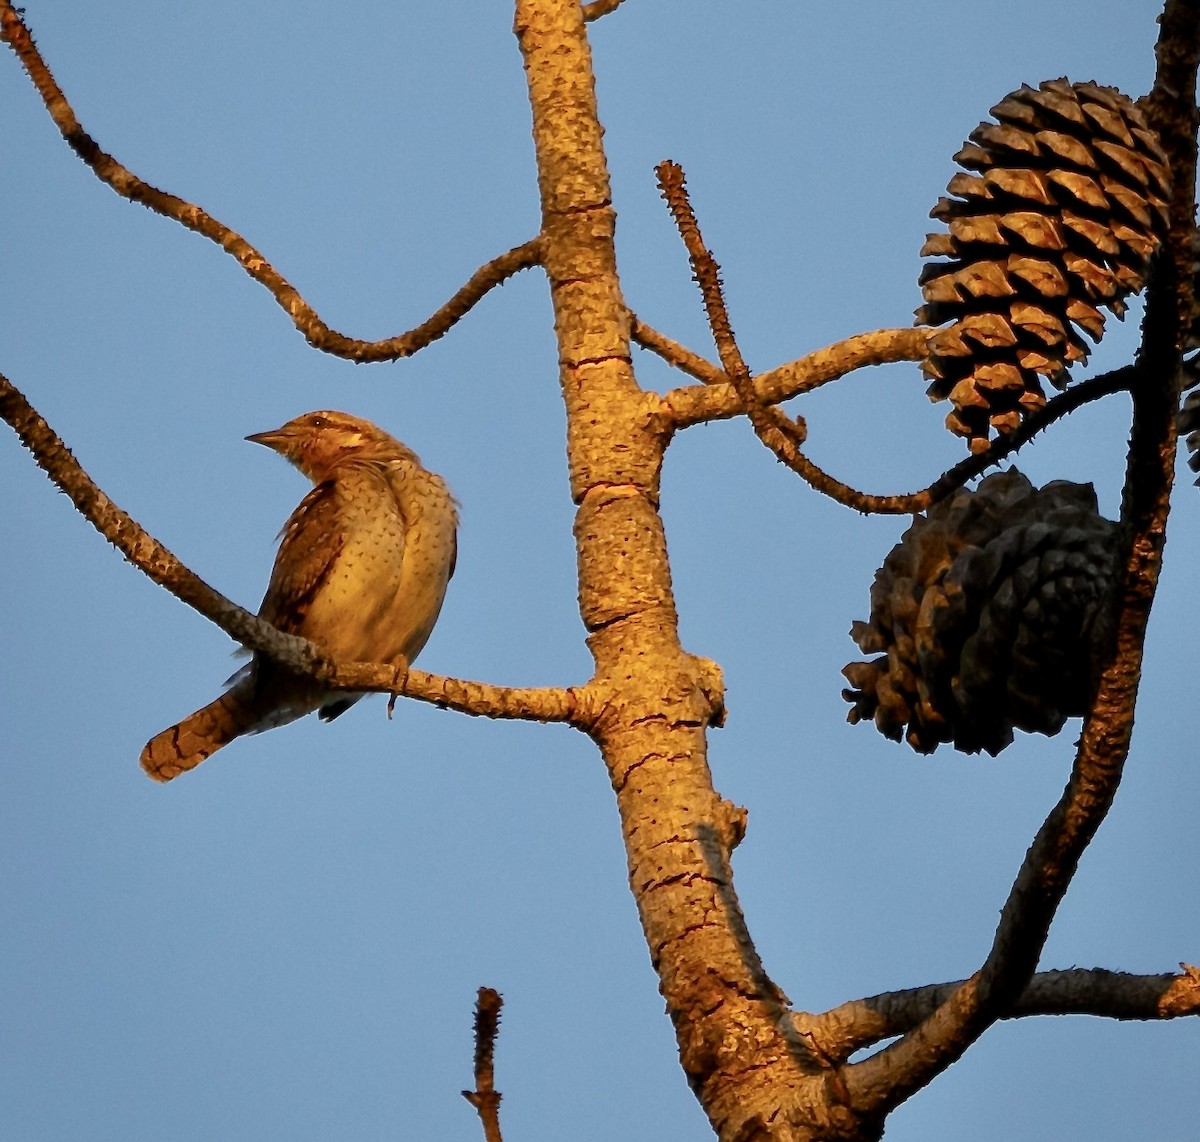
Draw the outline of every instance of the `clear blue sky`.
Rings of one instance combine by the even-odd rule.
[[[628,891],[615,809],[602,765],[586,740],[566,729],[490,723],[401,702],[391,723],[376,699],[327,727],[311,719],[235,746],[168,788],[145,780],[136,758],[146,738],[214,696],[233,667],[228,638],[131,569],[70,509],[4,429],[0,433],[4,681],[0,725],[0,1134],[30,1142],[479,1138],[469,1106],[471,1003],[481,983],[506,995],[497,1077],[511,1138],[693,1142],[708,1129],[685,1084]],[[0,365],[110,494],[212,584],[249,607],[260,601],[278,528],[306,488],[295,471],[242,438],[312,408],[337,407],[380,421],[447,477],[463,504],[459,570],[422,666],[514,685],[585,680],[550,308],[543,278],[528,272],[492,295],[450,336],[410,362],[360,368],[311,352],[275,303],[215,246],[111,194],[65,147],[10,53],[0,59],[0,197],[5,209]],[[965,136],[1008,90],[1064,74],[1142,93],[1151,84],[1157,3],[1144,0],[804,4],[632,1],[591,29],[612,169],[625,297],[643,319],[707,354],[711,347],[683,253],[654,187],[653,164],[668,157],[683,163],[747,359],[761,370],[858,331],[910,323],[926,219]],[[711,740],[719,790],[749,810],[750,834],[735,856],[736,882],[767,968],[801,1008],[967,974],[979,963],[1023,851],[1068,776],[1076,724],[1055,739],[1023,738],[998,760],[916,755],[844,720],[840,667],[857,653],[846,633],[903,521],[863,518],[820,499],[782,470],[740,422],[688,430],[669,452],[663,499],[687,647],[724,665],[731,719]],[[523,76],[506,3],[113,3],[71,6],[26,0],[35,36],[88,131],[142,177],[206,208],[254,242],[336,328],[363,337],[396,333],[427,317],[481,262],[536,233],[538,213]],[[1128,777],[1052,931],[1043,964],[1162,972],[1200,956],[1194,659],[1200,491],[1179,487]],[[1005,1024],[891,1119],[888,1140],[1194,1139],[1200,1110],[1200,1024],[1120,1025],[1079,1018]],[[913,366],[848,379],[806,402],[813,459],[870,491],[911,491],[962,455]],[[1019,464],[1035,479],[1091,479],[1115,514],[1129,411],[1121,397],[1055,427]],[[1126,362],[1135,343],[1136,309],[1082,375]],[[662,389],[682,380],[638,352],[641,382]]]

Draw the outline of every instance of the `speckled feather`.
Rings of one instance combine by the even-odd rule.
[[[372,424],[344,413],[318,412],[299,417],[278,430],[248,438],[277,450],[317,483],[283,526],[281,545],[259,614],[281,630],[318,642],[335,661],[411,662],[424,646],[436,621],[455,562],[457,517],[454,502],[441,478],[425,470],[413,452]],[[147,774],[163,782],[194,766],[236,737],[281,725],[317,709],[326,720],[343,712],[362,695],[328,691],[257,656],[224,695],[150,741],[141,755]]]

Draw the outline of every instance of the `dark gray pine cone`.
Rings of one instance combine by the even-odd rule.
[[[961,489],[923,515],[918,516],[886,558],[872,585],[870,621],[853,623],[850,633],[862,651],[879,657],[850,664],[842,671],[852,687],[842,694],[852,704],[848,721],[873,720],[881,733],[927,754],[946,741],[962,751],[997,753],[1012,741],[1014,728],[1054,735],[1069,717],[1084,714],[1091,684],[1092,639],[1115,572],[1119,525],[1099,515],[1093,486],[1057,480],[1038,490],[1016,469],[983,478],[975,490]]]
[[[932,335],[923,371],[932,379],[928,392],[932,400],[950,399],[954,408],[945,421],[952,432],[967,438],[973,452],[986,448],[990,431],[1010,432],[1046,402],[1042,379],[1065,388],[1067,367],[1087,359],[1090,350],[1081,333],[1098,342],[1105,328],[1099,305],[1122,317],[1125,297],[1143,287],[1150,258],[1165,234],[1169,176],[1162,147],[1135,103],[1116,89],[1060,79],[1015,91],[990,110],[998,122],[982,123],[954,159],[967,171],[956,174],[930,216],[947,224],[947,233],[929,234],[920,254],[947,260],[926,263],[919,279],[925,304],[916,311],[917,324],[950,326]]]

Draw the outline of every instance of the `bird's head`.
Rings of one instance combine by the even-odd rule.
[[[339,461],[349,458],[392,460],[411,457],[412,453],[401,443],[369,421],[340,411],[324,410],[302,414],[277,429],[250,435],[245,439],[271,448],[290,461],[315,483],[319,483],[326,478]]]

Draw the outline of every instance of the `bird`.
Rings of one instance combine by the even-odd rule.
[[[456,560],[457,504],[442,478],[424,468],[414,452],[373,423],[343,412],[324,410],[300,415],[277,429],[250,435],[246,440],[274,449],[315,484],[286,522],[259,616],[281,631],[314,641],[335,662],[376,662],[408,666],[426,644],[440,612]],[[141,753],[141,766],[150,777],[163,783],[191,769],[236,738],[289,723],[315,710],[324,721],[337,717],[364,695],[328,690],[318,682],[295,675],[259,653],[232,678],[221,696],[151,739]]]

